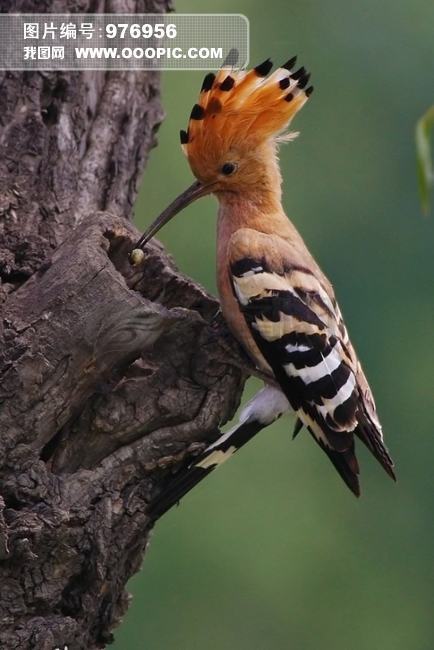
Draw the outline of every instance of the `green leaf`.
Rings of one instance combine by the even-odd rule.
[[[419,190],[422,212],[426,215],[430,212],[430,191],[434,184],[433,164],[430,137],[434,124],[434,106],[431,106],[423,116],[417,122],[415,135],[416,141],[417,167]]]

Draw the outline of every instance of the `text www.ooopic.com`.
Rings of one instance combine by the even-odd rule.
[[[138,47],[132,48],[126,47],[122,48],[100,47],[77,47],[75,50],[75,55],[77,59],[135,59],[139,60],[144,59],[150,60],[169,59],[207,59],[211,60],[216,59],[221,59],[223,56],[222,48],[192,47],[185,50],[179,47],[155,47],[157,48],[149,47],[144,48]]]

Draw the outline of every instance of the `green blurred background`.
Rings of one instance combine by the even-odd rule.
[[[433,288],[434,220],[422,218],[418,201],[413,131],[416,120],[434,100],[434,2],[428,0],[365,0],[355,4],[344,0],[215,1],[207,3],[176,1],[177,12],[243,12],[250,20],[252,65],[270,56],[278,64],[297,53],[301,63],[311,71],[315,94],[293,124],[302,136],[281,150],[285,206],[335,287],[351,335],[373,388],[388,444],[396,462],[399,480],[396,486],[361,448],[363,498],[355,500],[306,433],[291,442],[292,420],[286,419],[266,430],[234,459],[203,483],[157,525],[143,569],[129,584],[135,599],[116,637],[115,650],[432,650],[434,646],[433,506],[434,404]],[[167,115],[147,169],[136,210],[137,223],[142,229],[192,178],[178,143],[178,129],[184,128],[204,74],[193,72],[163,73],[163,98]],[[214,199],[205,199],[183,212],[160,236],[182,269],[214,293],[215,204]],[[260,385],[250,381],[245,398]]]

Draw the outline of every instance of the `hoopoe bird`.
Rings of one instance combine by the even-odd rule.
[[[308,85],[310,75],[302,67],[294,72],[295,57],[269,75],[273,63],[268,60],[249,71],[232,71],[224,67],[215,75],[209,72],[204,79],[198,103],[192,109],[187,131],[181,131],[181,144],[196,180],[189,188],[170,204],[141,237],[132,256],[133,261],[153,235],[177,213],[199,197],[213,193],[219,201],[217,237],[217,280],[222,312],[228,327],[255,364],[271,381],[243,408],[238,425],[223,435],[199,456],[181,469],[151,507],[151,512],[159,517],[210,472],[228,458],[262,429],[291,409],[296,413],[294,436],[305,427],[355,495],[359,495],[359,467],[355,452],[355,436],[362,441],[394,480],[393,462],[384,444],[373,396],[347,332],[332,286],[308,250],[302,238],[285,213],[281,201],[281,177],[277,154],[278,144],[294,137],[287,129],[294,116],[306,103],[314,88]]]

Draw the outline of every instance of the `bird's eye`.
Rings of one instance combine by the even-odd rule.
[[[227,176],[228,176],[232,174],[236,171],[237,167],[238,166],[234,163],[228,162],[221,167],[221,173]]]

